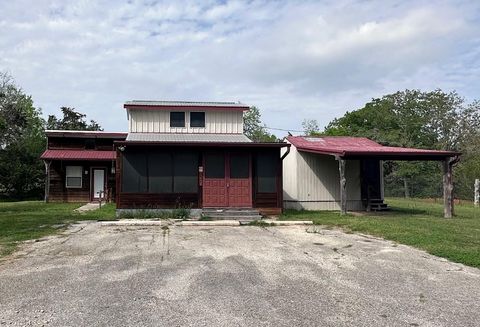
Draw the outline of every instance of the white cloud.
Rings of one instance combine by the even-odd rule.
[[[468,98],[478,94],[480,84],[478,80],[480,44],[476,31],[480,28],[477,14],[479,7],[475,1],[452,2],[402,1],[396,3],[381,1],[366,2],[349,0],[325,2],[215,1],[128,1],[120,4],[116,1],[77,1],[67,5],[62,1],[44,1],[32,2],[28,1],[2,2],[0,6],[0,70],[9,70],[20,84],[48,114],[57,113],[60,106],[66,105],[75,107],[111,130],[125,130],[126,122],[121,103],[129,99],[238,100],[261,107],[267,125],[298,130],[303,118],[316,118],[323,125],[333,118],[358,107],[373,97],[405,88],[435,88],[456,89]]]

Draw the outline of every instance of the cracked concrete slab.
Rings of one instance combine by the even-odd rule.
[[[454,263],[406,246],[364,235],[348,234],[315,226],[261,227],[115,226],[103,227],[98,223],[76,224],[60,236],[48,237],[44,241],[25,244],[15,255],[0,263],[0,325],[99,326],[123,326],[128,325],[163,326],[477,326],[480,319],[480,270]]]

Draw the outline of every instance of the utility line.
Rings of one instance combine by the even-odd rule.
[[[272,130],[276,130],[290,132],[302,132],[302,133],[305,131],[301,130],[285,129],[271,127],[265,126],[263,126],[264,128]]]

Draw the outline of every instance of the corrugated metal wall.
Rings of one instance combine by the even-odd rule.
[[[224,133],[228,134],[233,133],[243,133],[243,113],[240,111],[205,111],[205,128],[198,128],[190,127],[190,111],[185,111],[185,116],[186,120],[184,128],[170,128],[170,112],[158,110],[129,110],[129,132],[154,133]]]
[[[314,210],[340,210],[340,193],[338,163],[333,156],[316,154],[303,152],[298,152],[294,146],[292,145],[290,154],[285,158],[283,163],[284,195],[284,204],[285,208]],[[361,176],[360,161],[356,160],[348,160],[346,164],[347,192],[347,206],[348,210],[364,210],[361,199]]]

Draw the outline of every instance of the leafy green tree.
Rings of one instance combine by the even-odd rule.
[[[455,92],[446,93],[438,89],[430,92],[422,92],[418,90],[407,90],[387,95],[377,99],[373,99],[362,108],[351,112],[347,112],[343,117],[333,120],[326,128],[324,133],[328,135],[347,135],[368,137],[384,145],[438,149],[459,150],[471,154],[474,149],[468,149],[468,146],[478,139],[480,127],[480,105],[477,100],[469,104]],[[436,162],[391,162],[386,164],[386,194],[399,195],[397,190],[402,189],[405,196],[440,196],[442,192],[441,183],[441,171]],[[465,186],[473,183],[474,176],[463,176],[464,186],[456,189],[457,194],[466,194]],[[459,164],[458,171],[468,173],[460,166],[467,165],[475,165],[464,160]],[[480,159],[478,155],[469,155],[467,160]]]
[[[276,136],[267,132],[267,128],[261,121],[261,115],[260,111],[257,107],[253,106],[245,113],[243,118],[244,120],[244,134],[248,137],[253,141],[258,142],[276,142],[277,138]]]
[[[14,199],[35,198],[40,197],[43,190],[44,169],[39,157],[45,148],[44,121],[41,116],[41,110],[34,107],[31,97],[26,95],[14,82],[12,77],[6,73],[0,73],[0,196]]]
[[[304,131],[304,135],[309,136],[319,135],[320,133],[319,125],[318,124],[317,120],[313,119],[304,119],[302,123],[302,127]]]
[[[88,124],[86,120],[86,115],[75,111],[75,108],[65,107],[61,107],[63,118],[59,119],[54,115],[49,115],[47,122],[47,129],[56,130],[84,130],[99,131],[103,130],[99,124],[95,121],[91,119]]]

